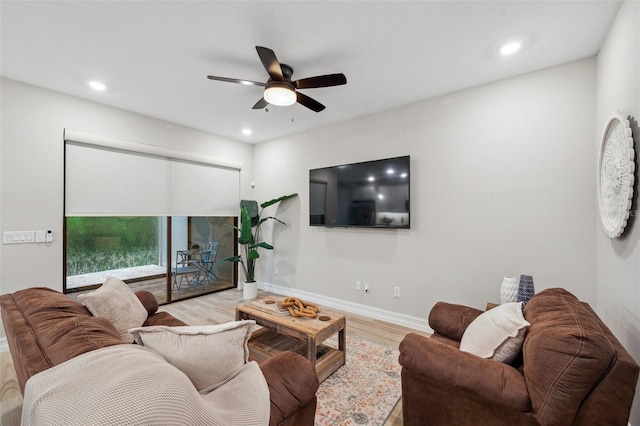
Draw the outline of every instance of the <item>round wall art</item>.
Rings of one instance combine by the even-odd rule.
[[[632,200],[635,168],[633,139],[629,121],[626,115],[617,111],[610,114],[604,129],[599,153],[597,189],[601,220],[604,231],[609,238],[618,238],[623,232],[628,220]]]

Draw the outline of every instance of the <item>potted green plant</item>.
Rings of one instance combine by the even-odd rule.
[[[257,295],[257,283],[255,280],[255,266],[257,260],[260,256],[258,249],[272,250],[274,247],[260,239],[260,226],[267,221],[274,220],[286,226],[284,222],[274,216],[261,217],[264,209],[280,202],[297,196],[299,194],[295,193],[264,202],[260,205],[260,209],[258,212],[258,206],[256,201],[251,201],[243,200],[241,203],[240,226],[234,228],[239,232],[238,240],[238,244],[242,246],[240,255],[232,256],[222,260],[223,261],[240,263],[242,267],[245,277],[245,281],[243,289],[243,298],[248,299],[254,299]]]

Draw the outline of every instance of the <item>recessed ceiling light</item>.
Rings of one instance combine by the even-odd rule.
[[[394,170],[392,168],[388,168],[390,169],[387,169],[386,173],[392,175],[390,174],[394,174]]]
[[[407,177],[407,173],[403,173],[399,176],[402,178],[406,178]]]
[[[510,55],[516,53],[521,47],[521,43],[517,41],[512,41],[502,46],[501,50],[500,48],[500,53],[503,55]]]
[[[88,83],[93,89],[98,91],[102,91],[106,90],[106,86],[105,84],[98,81],[89,81]]]
[[[247,136],[252,134],[252,130],[248,128],[244,128],[243,130],[242,128],[242,133]]]
[[[376,180],[375,179],[373,176],[369,176],[368,179],[368,181],[372,182]]]

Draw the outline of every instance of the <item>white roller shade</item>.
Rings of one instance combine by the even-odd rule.
[[[240,184],[239,166],[197,155],[126,141],[107,138],[65,130],[65,215],[70,216],[138,216],[236,216],[238,211]]]
[[[239,170],[225,169],[209,165],[187,162],[180,160],[172,160],[170,177],[171,209],[172,215],[192,216],[196,215],[213,216],[238,216],[240,197],[239,192]]]

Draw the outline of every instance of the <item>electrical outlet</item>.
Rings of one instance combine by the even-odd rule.
[[[398,286],[394,287],[393,292],[394,297],[399,298],[400,296],[400,287],[396,287]]]
[[[362,290],[361,289],[361,281],[356,281],[355,284],[355,289],[358,291]]]

